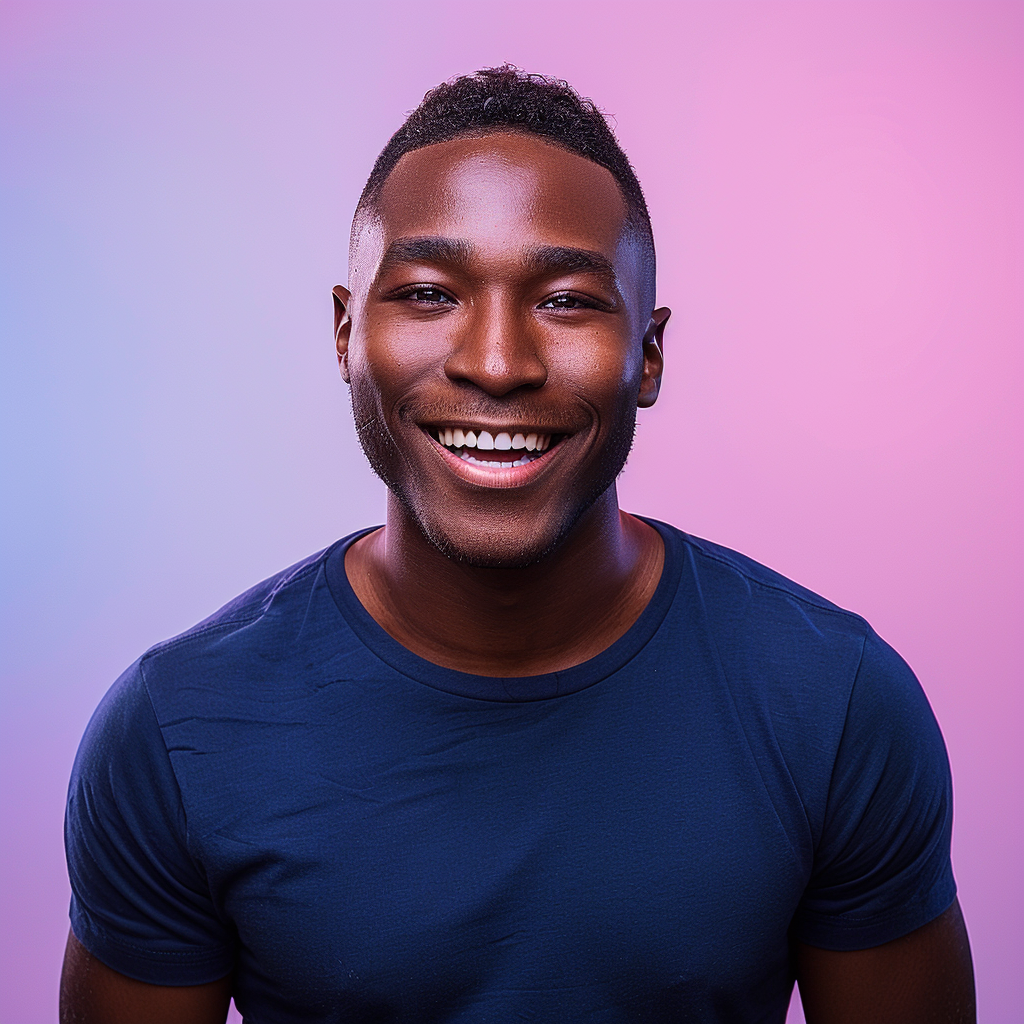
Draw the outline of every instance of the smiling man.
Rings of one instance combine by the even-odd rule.
[[[89,725],[73,774],[66,823],[73,917],[62,983],[62,1020],[88,1022],[223,1022],[231,994],[251,1022],[783,1021],[796,976],[809,1022],[973,1021],[972,963],[950,868],[950,779],[941,737],[914,675],[866,623],[743,556],[618,509],[615,482],[632,444],[636,412],[657,400],[668,309],[655,307],[653,237],[640,185],[600,113],[565,85],[504,68],[458,79],[431,92],[380,154],[354,216],[349,288],[335,288],[337,350],[364,452],[389,489],[387,519],[259,585],[192,630],[147,652],[112,688]]]

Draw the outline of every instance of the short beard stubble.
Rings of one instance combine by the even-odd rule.
[[[365,409],[354,387],[349,390],[358,439],[371,468],[397,499],[428,542],[446,557],[464,565],[480,568],[524,569],[541,561],[553,553],[562,545],[586,511],[612,486],[626,464],[635,436],[636,406],[632,405],[618,420],[600,455],[604,471],[595,479],[588,489],[567,504],[555,533],[546,542],[522,547],[508,543],[509,537],[495,537],[493,547],[485,552],[459,547],[458,538],[440,530],[420,506],[393,468],[405,459],[389,431],[384,428],[379,408],[373,402]]]

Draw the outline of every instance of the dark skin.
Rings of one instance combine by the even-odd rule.
[[[391,487],[386,527],[351,546],[345,564],[350,580],[364,606],[391,635],[413,652],[445,667],[492,676],[528,675],[563,669],[593,657],[625,632],[647,604],[659,580],[664,550],[656,530],[619,511],[613,478],[621,466],[616,430],[657,397],[662,368],[661,341],[669,311],[638,308],[644,281],[633,241],[622,232],[626,209],[611,174],[593,163],[531,138],[500,136],[427,147],[404,157],[386,184],[375,219],[358,227],[351,290],[336,288],[338,353],[343,375],[352,388],[357,421],[372,420],[377,430],[363,445]],[[540,472],[510,484],[511,472],[461,474],[446,462],[422,426],[439,422],[568,434]],[[408,250],[409,239],[443,239],[460,243],[464,252]],[[562,257],[542,264],[535,257],[558,248]],[[586,264],[566,258],[567,253],[598,254]],[[580,201],[598,216],[581,216]],[[574,516],[570,535],[556,542]]]
[[[359,439],[390,490],[386,526],[350,546],[344,566],[358,598],[380,625],[404,646],[436,664],[481,675],[514,676],[556,671],[581,663],[608,647],[636,620],[657,587],[664,557],[659,534],[619,508],[614,481],[627,451],[635,411],[656,401],[661,378],[663,333],[670,311],[653,307],[653,292],[616,183],[608,170],[533,137],[498,134],[428,146],[401,158],[375,207],[356,222],[349,288],[335,288],[337,350],[343,378],[351,385]],[[808,1024],[962,1024],[975,1021],[972,959],[958,903],[910,935],[869,950],[836,953],[796,943],[794,959]],[[230,977],[208,985],[170,989],[129,980],[101,964],[71,935],[61,985],[61,1021],[80,1024],[223,1023],[230,995]],[[526,467],[498,468],[457,460],[438,443],[437,430],[445,425],[508,433],[547,433],[558,442]]]
[[[225,1024],[231,997],[231,976],[204,985],[175,987],[151,985],[127,977],[109,968],[94,956],[69,932],[60,985],[60,1024]]]

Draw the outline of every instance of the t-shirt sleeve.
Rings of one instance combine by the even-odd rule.
[[[952,796],[950,770],[942,736],[920,684],[904,661],[874,633],[869,633],[850,698],[846,721],[834,763],[822,833],[815,852],[813,873],[793,923],[796,938],[815,947],[836,950],[854,950],[872,947],[896,939],[931,921],[949,907],[956,894],[950,859]]]
[[[72,893],[70,916],[75,937],[98,959],[121,974],[152,984],[187,985],[207,983],[229,974],[234,964],[234,929],[217,914],[202,868],[188,850],[187,823],[178,786],[138,661],[114,684],[93,715],[80,745],[70,782],[65,824],[65,842]]]

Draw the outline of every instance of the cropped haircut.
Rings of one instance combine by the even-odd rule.
[[[422,101],[390,139],[378,157],[363,190],[356,211],[357,222],[361,212],[375,205],[391,172],[405,154],[427,146],[466,137],[480,137],[499,132],[529,134],[581,156],[607,169],[614,176],[627,209],[626,225],[640,243],[652,292],[655,272],[655,251],[650,217],[639,180],[602,113],[591,100],[580,96],[567,82],[535,74],[527,74],[509,64],[449,80],[427,92]]]

